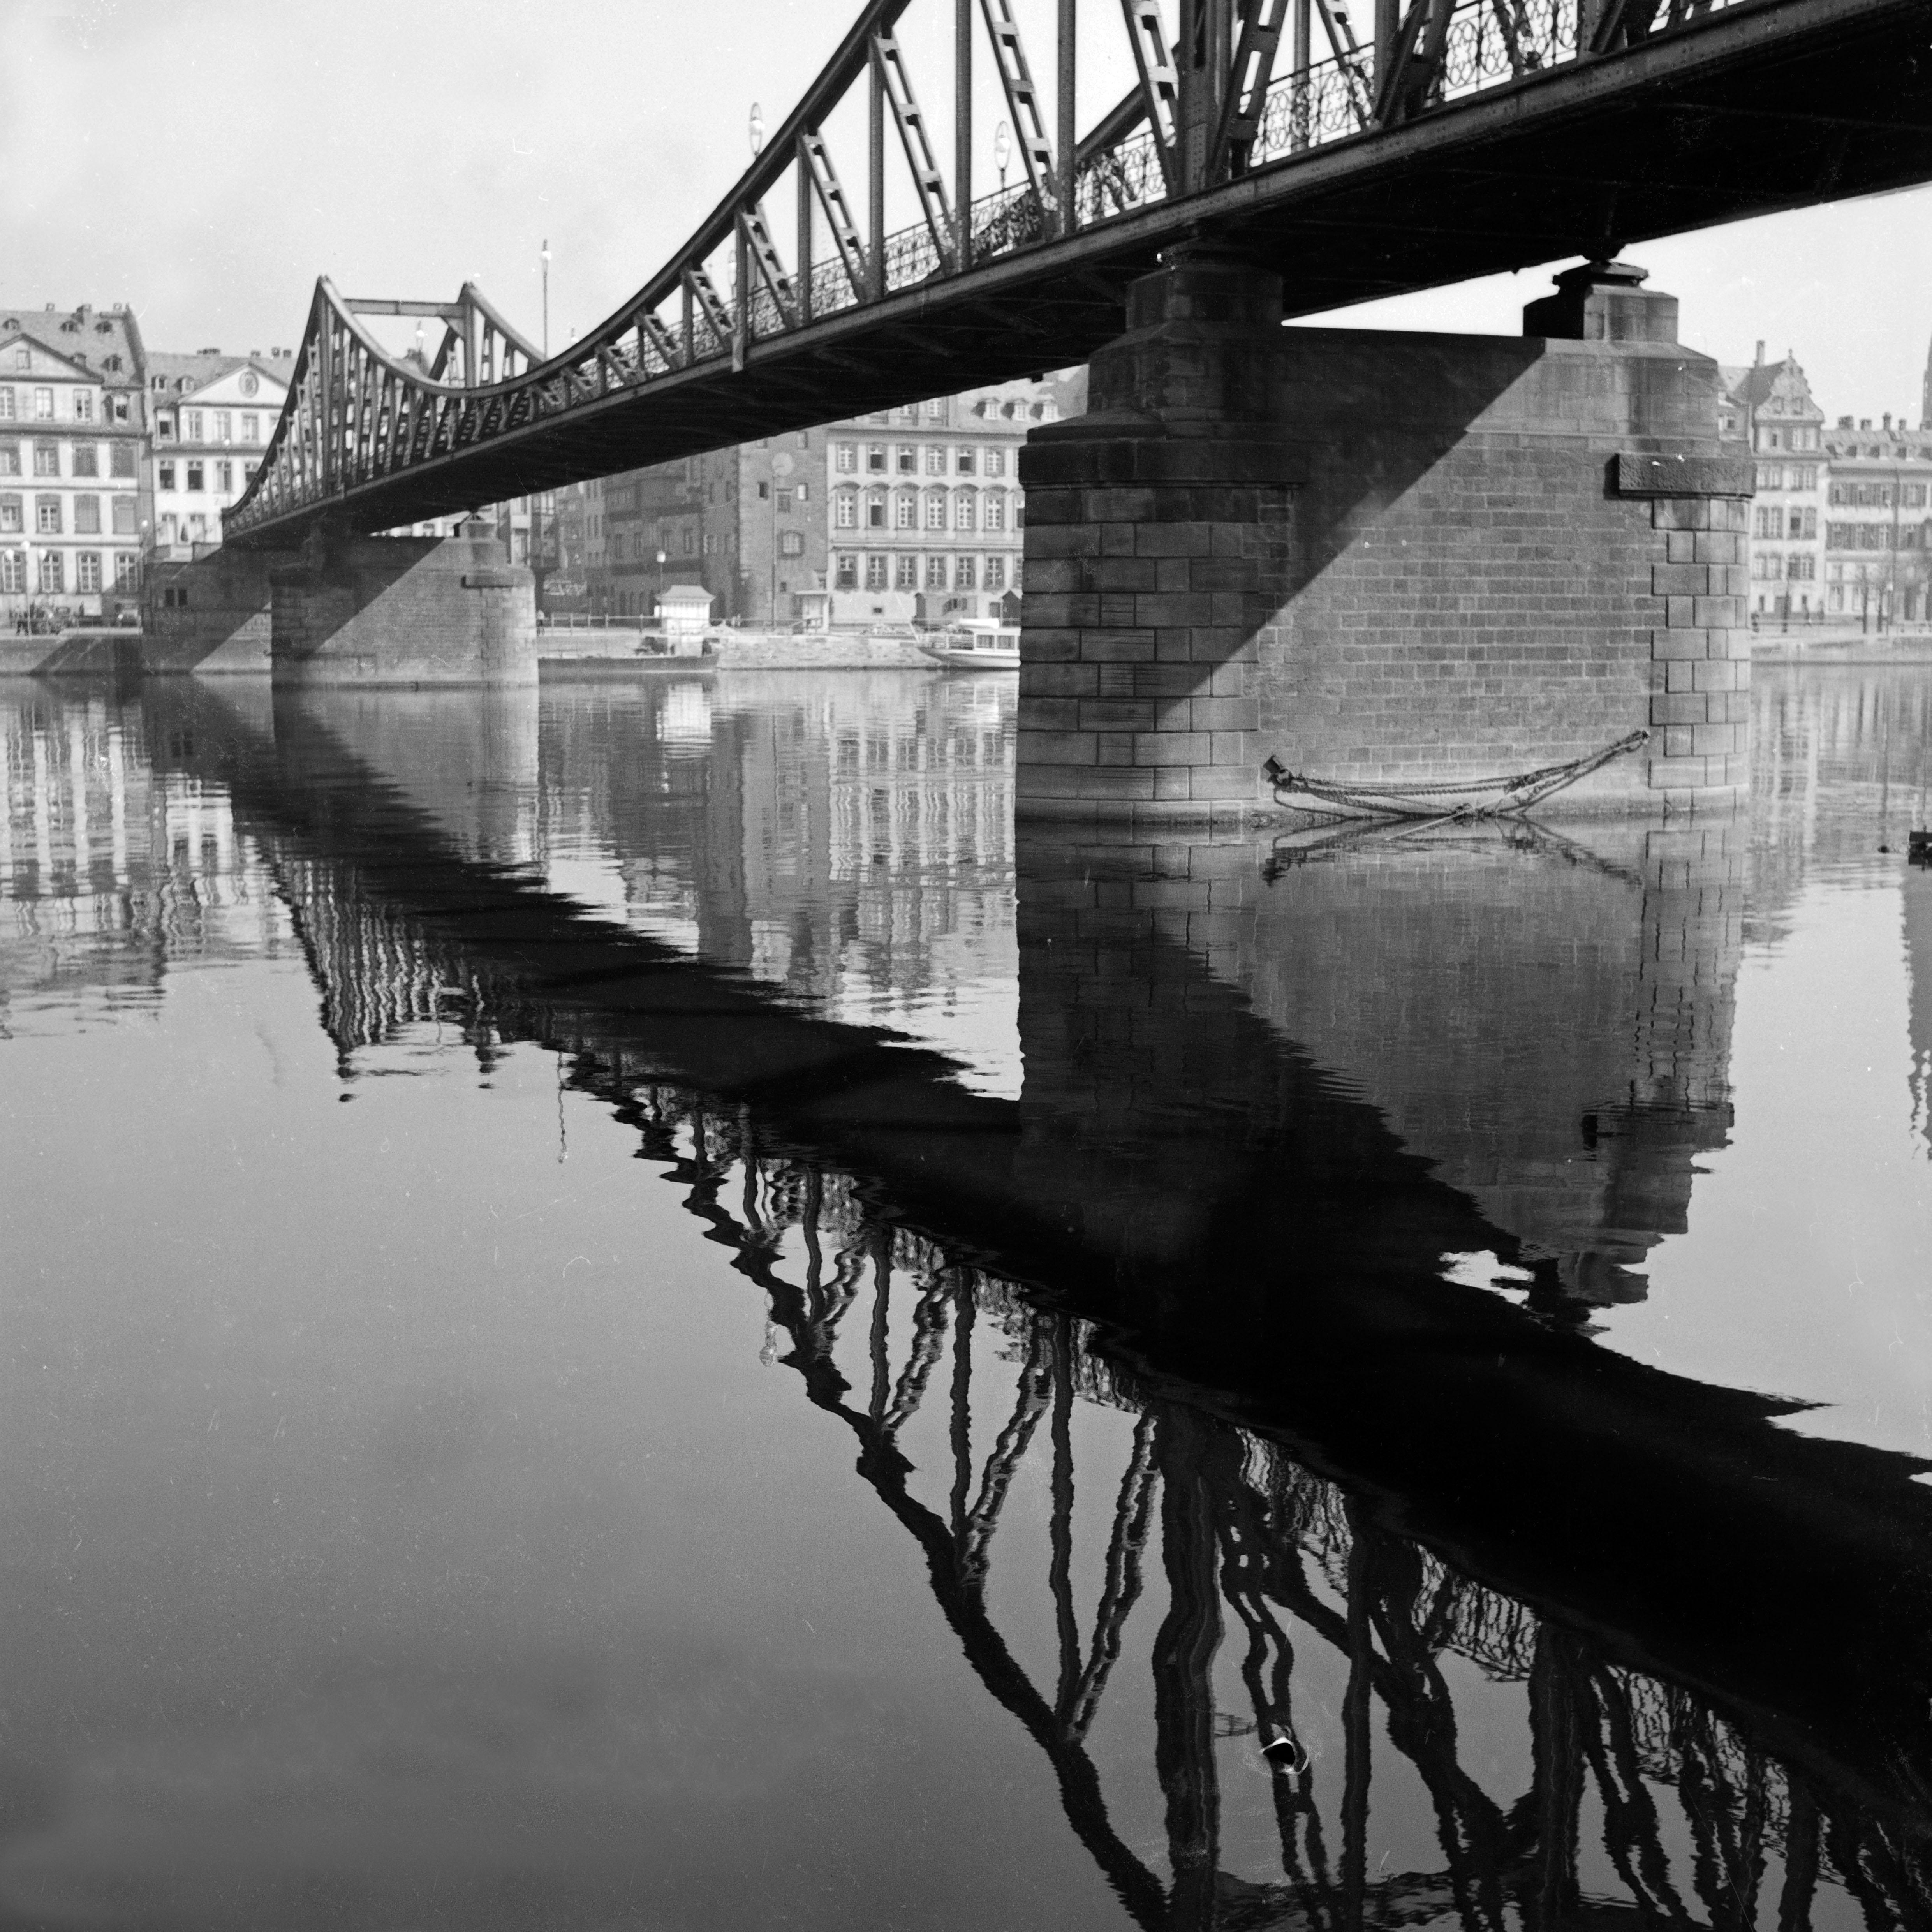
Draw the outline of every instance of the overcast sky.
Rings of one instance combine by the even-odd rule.
[[[552,343],[601,320],[664,261],[745,164],[751,103],[775,128],[850,22],[851,0],[0,0],[0,304],[130,302],[152,348],[262,349],[296,340],[318,272],[348,294],[447,298],[470,276],[533,337],[540,330],[538,249],[550,243]],[[1932,329],[1932,190],[1768,219],[1631,250],[1682,302],[1684,340],[1726,362],[1795,350],[1828,414],[1917,413]],[[1513,332],[1547,278],[1536,270],[1348,312],[1351,325]],[[1084,41],[1112,50],[1082,70],[1082,122],[1124,85],[1114,0],[1080,0]],[[940,119],[944,61],[914,20],[906,44],[928,105]],[[1048,68],[1052,0],[1018,0],[1040,68]],[[842,165],[849,182],[862,179],[862,153],[848,149]]]

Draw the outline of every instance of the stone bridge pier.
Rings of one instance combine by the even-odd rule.
[[[1130,291],[1126,332],[1093,358],[1088,415],[1036,431],[1020,458],[1028,494],[1018,796],[1022,815],[1078,820],[1235,820],[1272,806],[1264,760],[1346,781],[1392,782],[1509,774],[1582,757],[1642,728],[1650,738],[1543,809],[1660,812],[1734,802],[1748,780],[1748,645],[1742,614],[1750,465],[1719,447],[1718,365],[1677,344],[1676,298],[1644,289],[1641,268],[1599,262],[1559,275],[1556,293],[1527,308],[1522,338],[1283,328],[1279,277],[1204,247],[1180,248]]]
[[[472,519],[448,538],[360,536],[320,526],[299,551],[261,551],[227,544],[204,557],[159,572],[146,593],[146,666],[150,670],[269,674],[277,687],[533,686],[536,680],[534,577],[527,568],[508,564],[502,544],[487,525]]]

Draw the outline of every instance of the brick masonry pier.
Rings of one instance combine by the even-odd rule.
[[[1094,358],[1088,416],[1036,432],[1020,459],[1028,498],[1017,798],[1023,816],[1232,822],[1271,808],[1263,760],[1356,782],[1510,773],[1581,756],[1642,727],[1651,740],[1541,809],[1663,811],[1734,801],[1746,784],[1749,668],[1742,582],[1750,467],[1718,443],[1718,366],[1677,344],[1676,298],[1643,290],[1642,271],[1616,263],[1572,271],[1527,312],[1522,339],[1281,328],[1279,279],[1207,250],[1182,250],[1131,292],[1126,332]]]
[[[297,561],[272,571],[272,670],[277,686],[532,684],[537,680],[534,579],[528,568],[507,564],[502,544],[485,525],[472,521],[448,539],[318,535]]]

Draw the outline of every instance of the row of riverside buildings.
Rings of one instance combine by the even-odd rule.
[[[1908,411],[1874,420],[1841,416],[1830,425],[1794,356],[1767,364],[1762,343],[1750,368],[1726,370],[1721,430],[1754,460],[1756,494],[1748,544],[1750,617],[1758,630],[1811,626],[1870,628],[1932,622],[1932,356],[1928,356],[1916,428]]]
[[[292,352],[172,354],[146,349],[135,316],[124,304],[98,311],[85,304],[74,309],[0,308],[0,630],[11,632],[38,623],[107,622],[136,608],[142,570],[156,559],[184,560],[220,540],[220,512],[247,488],[281,411],[292,365]]]
[[[547,613],[644,618],[664,591],[681,585],[710,592],[713,618],[760,628],[934,625],[963,616],[1016,616],[1021,585],[1024,506],[1018,477],[1018,452],[1030,429],[1084,408],[1084,370],[987,386],[609,477],[555,493],[532,553]]]

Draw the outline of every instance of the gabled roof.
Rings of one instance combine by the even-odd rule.
[[[85,306],[74,310],[0,307],[0,348],[18,334],[28,334],[71,361],[78,362],[90,376],[110,386],[139,386],[144,379],[146,352],[135,316],[125,308],[99,310]],[[117,358],[118,368],[109,366]]]
[[[1720,371],[1725,382],[1726,398],[1748,408],[1760,408],[1776,393],[1798,400],[1806,410],[1817,410],[1803,370],[1790,354],[1776,363],[1757,363],[1738,370],[1725,368]]]
[[[193,352],[154,352],[147,357],[146,368],[151,390],[157,400],[192,399],[198,392],[236,372],[251,368],[285,392],[293,375],[293,357],[225,355],[217,350]]]
[[[50,345],[38,334],[20,328],[0,338],[0,380],[28,374],[12,367],[16,358],[8,351],[20,344],[28,345],[38,357],[51,362],[76,380],[92,382],[104,380],[100,371],[90,368],[74,356]],[[34,368],[34,374],[49,374],[43,364]]]

